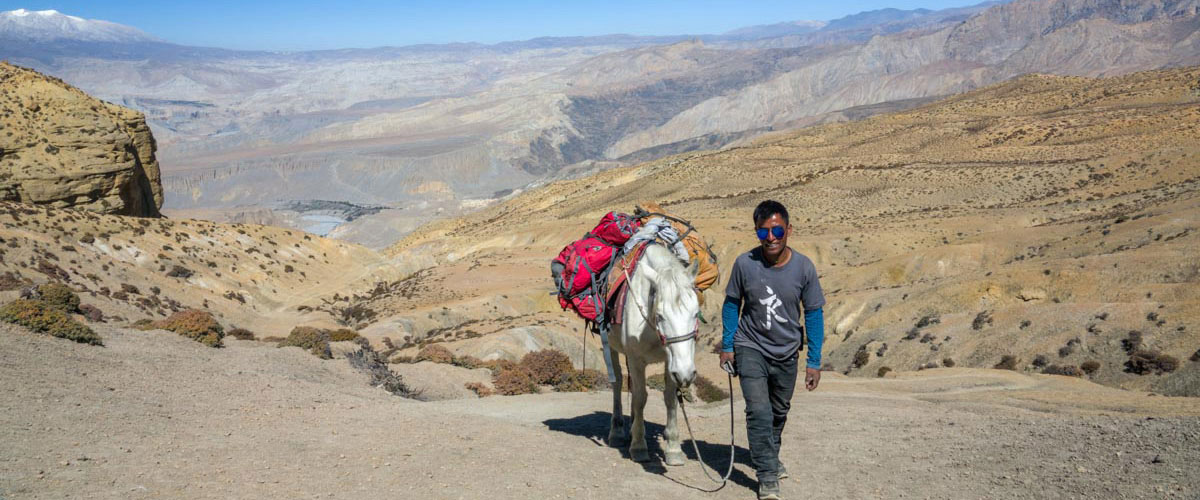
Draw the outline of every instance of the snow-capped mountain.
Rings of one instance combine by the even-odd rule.
[[[54,10],[32,11],[24,9],[18,9],[12,11],[0,12],[0,39],[5,39],[38,42],[62,40],[97,42],[143,42],[160,40],[138,29],[123,25],[106,21],[85,19],[64,14]]]

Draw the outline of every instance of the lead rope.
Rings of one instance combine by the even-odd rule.
[[[736,447],[735,436],[734,405],[732,387],[732,374],[727,372],[727,378],[729,390],[730,412],[730,448],[729,465],[727,471],[720,480],[715,479],[709,472],[710,467],[715,473],[717,469],[705,463],[698,447],[687,413],[682,389],[677,387],[676,396],[695,453],[702,470],[707,478],[714,483],[719,484],[717,488],[710,490],[701,490],[710,493],[718,492],[725,487],[733,471]],[[670,354],[668,349],[668,359]]]

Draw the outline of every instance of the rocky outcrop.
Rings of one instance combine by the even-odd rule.
[[[98,100],[61,81],[21,67],[0,63],[0,199],[60,207],[75,207],[97,212],[122,215],[157,217],[163,202],[159,165],[155,157],[156,143],[141,113]]]

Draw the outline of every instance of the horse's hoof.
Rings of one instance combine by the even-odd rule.
[[[647,449],[630,449],[630,454],[633,461],[638,462],[646,462],[650,461],[650,456]]]
[[[608,446],[613,447],[620,447],[626,444],[628,440],[624,433],[610,432],[606,442]]]
[[[671,466],[680,466],[685,465],[686,461],[686,457],[682,451],[666,451],[665,454],[665,461],[666,465]]]

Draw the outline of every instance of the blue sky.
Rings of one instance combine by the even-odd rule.
[[[243,49],[298,50],[473,41],[487,43],[534,38],[541,36],[569,36],[620,33],[647,35],[702,34],[718,33],[745,26],[796,20],[828,20],[867,10],[890,7],[939,9],[973,4],[980,0],[853,0],[834,2],[763,0],[675,0],[658,2],[621,0],[495,1],[456,0],[434,1],[361,1],[339,2],[308,0],[271,1],[185,0],[132,1],[128,0],[73,0],[53,1],[31,0],[22,3],[0,0],[0,10],[28,9],[37,10],[53,9],[72,15],[127,24],[174,43]]]

